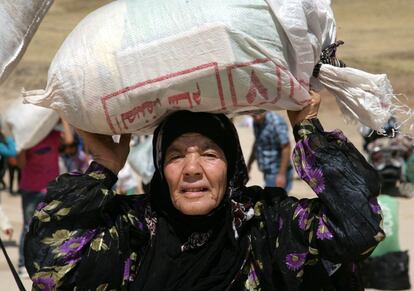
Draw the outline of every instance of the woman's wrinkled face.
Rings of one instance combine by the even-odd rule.
[[[174,207],[182,213],[188,215],[206,215],[219,205],[223,198],[226,190],[227,178],[227,162],[224,154],[220,147],[210,139],[198,133],[187,133],[178,137],[166,150],[164,165],[164,175],[168,184],[171,200]]]

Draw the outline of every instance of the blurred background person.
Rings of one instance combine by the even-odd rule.
[[[7,159],[11,157],[16,157],[16,148],[14,140],[11,136],[6,136],[3,134],[3,130],[1,122],[1,115],[0,117],[0,174],[1,190],[6,189],[6,185],[3,179],[5,173],[7,169]],[[6,235],[10,241],[12,237],[13,233],[13,228],[8,218],[4,212],[0,203],[0,231]]]
[[[16,146],[13,137],[4,135],[1,120],[1,115],[0,118],[0,178],[1,190],[3,190],[7,187],[4,181],[4,176],[8,167],[8,159],[9,159],[16,156]],[[10,193],[12,193],[12,185],[13,181],[10,177],[9,188]]]
[[[274,112],[262,112],[253,115],[253,126],[255,139],[247,165],[249,173],[253,162],[256,160],[259,169],[263,174],[265,187],[279,187],[283,188],[288,192],[290,191],[292,186],[293,170],[290,159],[291,149],[288,131],[288,126],[283,117]]]
[[[21,176],[21,171],[19,167],[18,166],[17,158],[14,156],[12,156],[7,158],[7,167],[9,178],[9,183],[8,185],[9,189],[9,193],[13,195],[18,195],[18,186],[20,182]]]
[[[19,153],[17,157],[18,164],[21,170],[21,179],[19,185],[19,190],[21,194],[23,218],[23,226],[21,234],[19,248],[18,271],[19,275],[24,278],[28,277],[26,269],[24,266],[24,256],[23,251],[24,237],[28,230],[28,224],[33,215],[38,204],[43,201],[46,191],[47,184],[52,180],[59,175],[59,148],[62,143],[66,145],[74,143],[73,134],[68,131],[69,127],[64,120],[62,122],[64,131],[56,130],[60,127],[55,127],[45,138],[36,145]]]
[[[61,166],[60,173],[73,172],[84,172],[88,167],[91,160],[90,156],[87,154],[83,148],[83,142],[79,136],[67,122],[62,122],[63,130],[64,139],[68,141],[73,141],[70,143],[62,143],[59,148],[60,155],[61,161]]]

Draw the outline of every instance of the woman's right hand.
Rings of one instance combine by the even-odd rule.
[[[122,135],[118,144],[114,142],[111,136],[87,132],[80,129],[75,129],[84,142],[87,150],[92,154],[93,160],[110,170],[117,175],[119,171],[123,168],[126,162],[129,152],[129,146],[131,135],[129,134]]]

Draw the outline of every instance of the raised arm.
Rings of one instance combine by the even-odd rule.
[[[100,164],[93,162],[84,174],[64,174],[48,185],[48,191],[44,201],[38,205],[31,223],[25,242],[25,263],[36,290],[72,290],[76,286],[79,290],[115,289],[121,286],[128,286],[138,265],[138,261],[149,238],[144,216],[147,205],[145,196],[126,196],[116,195],[112,189],[117,179],[116,174],[125,161],[123,157],[128,151],[127,138],[119,144],[113,144],[105,137],[101,137],[87,133],[83,135],[85,142],[89,144]]]
[[[380,189],[378,174],[352,144],[346,138],[341,131],[325,132],[317,118],[318,100],[310,105],[314,110],[304,109],[308,112],[291,113],[289,117],[293,125],[296,144],[293,153],[293,162],[298,175],[311,187],[318,197],[314,199],[297,199],[293,197],[287,197],[279,202],[276,210],[279,229],[278,241],[275,254],[279,258],[281,270],[287,273],[293,272],[299,277],[305,265],[313,265],[324,262],[328,264],[355,262],[369,256],[375,247],[384,237],[384,233],[381,228],[381,211],[376,199]]]
[[[77,132],[84,142],[89,151],[92,155],[94,161],[112,171],[116,175],[123,168],[125,164],[130,150],[129,146],[131,135],[129,134],[121,136],[119,143],[114,142],[111,136],[90,133],[79,129],[77,129]]]
[[[294,166],[299,175],[313,190],[319,198],[298,200],[293,198],[286,199],[285,214],[293,218],[290,225],[291,231],[296,232],[303,242],[310,245],[309,254],[316,254],[333,262],[339,262],[359,260],[369,255],[380,241],[384,238],[384,234],[380,226],[382,217],[376,198],[380,189],[378,173],[367,163],[365,159],[340,131],[325,132],[317,119],[313,119],[304,121],[295,127],[295,137],[297,141],[293,154]]]

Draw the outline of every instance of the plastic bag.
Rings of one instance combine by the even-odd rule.
[[[381,256],[387,253],[400,251],[399,234],[399,222],[398,199],[394,197],[387,195],[383,194],[378,197],[378,202],[381,207],[382,212],[383,216],[383,228],[386,235],[386,238],[381,242],[379,244],[371,255],[373,257]]]
[[[377,130],[381,130],[383,126],[389,119],[392,115],[392,110],[394,94],[392,87],[386,75],[382,74],[372,74],[359,70],[351,68],[341,68],[326,64],[321,66],[320,74],[318,78],[321,83],[337,98],[337,102],[343,114],[352,120],[358,120],[372,129]]]

